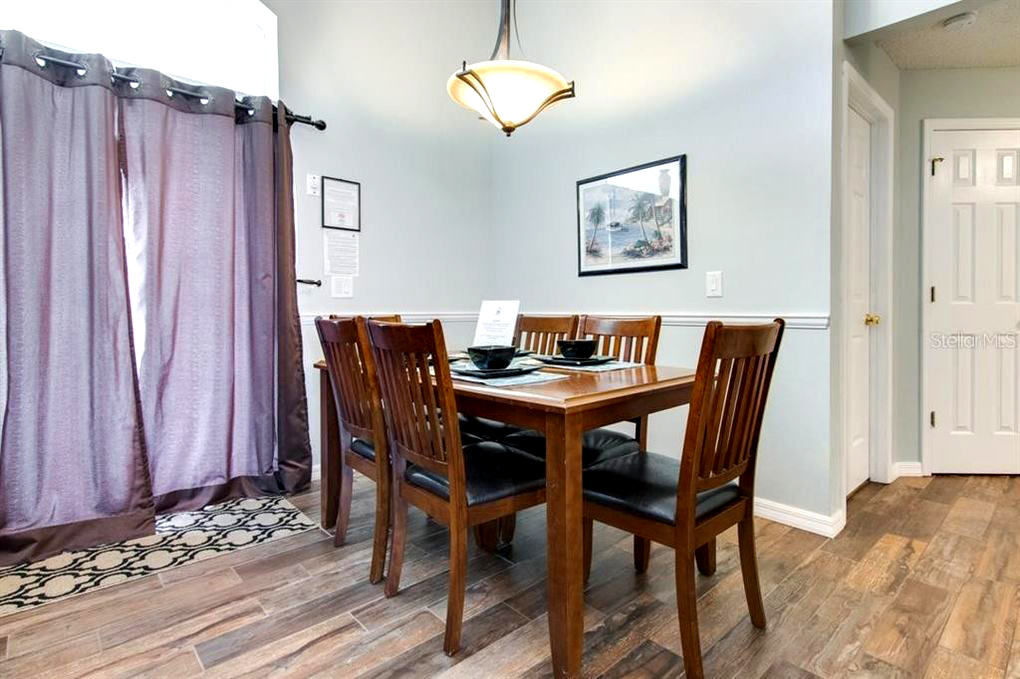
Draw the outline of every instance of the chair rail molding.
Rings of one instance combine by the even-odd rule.
[[[585,309],[584,313],[622,318],[639,318],[657,314],[661,316],[663,326],[678,327],[702,327],[712,320],[718,320],[727,323],[767,323],[779,316],[785,320],[787,329],[810,330],[827,330],[830,326],[830,316],[826,313],[717,313],[671,311],[663,312],[648,311],[640,313],[593,310]],[[426,322],[437,318],[444,323],[475,323],[478,315],[477,311],[399,311],[405,322],[416,323]],[[301,325],[312,325],[316,317],[333,313],[345,313],[345,311],[330,310],[314,313],[300,313]],[[351,311],[352,316],[356,314],[366,316],[395,313],[392,309],[384,312],[380,311]],[[532,315],[564,315],[582,312],[574,311],[538,311]]]

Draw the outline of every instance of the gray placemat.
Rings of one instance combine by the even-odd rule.
[[[613,361],[598,365],[582,366],[578,366],[555,364],[547,364],[543,362],[532,359],[524,359],[531,361],[530,365],[539,364],[566,370],[589,372],[605,372],[641,366],[645,364],[640,363],[621,361]]]
[[[496,378],[484,378],[465,375],[451,374],[453,379],[483,384],[487,386],[493,386],[500,387],[536,384],[563,379],[568,376],[549,373],[533,372],[528,374]]]

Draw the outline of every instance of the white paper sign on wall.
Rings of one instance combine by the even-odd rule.
[[[351,276],[331,276],[330,281],[331,297],[336,298],[353,298],[353,290],[354,278]]]
[[[324,274],[328,276],[358,276],[360,272],[360,257],[359,234],[355,232],[323,229],[323,240]]]

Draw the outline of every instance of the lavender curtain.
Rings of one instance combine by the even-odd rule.
[[[294,184],[290,127],[286,118],[287,108],[281,101],[278,106],[277,125],[274,141],[275,159],[275,191],[277,282],[276,307],[278,321],[277,376],[278,469],[271,485],[289,492],[308,486],[311,476],[311,448],[308,430],[308,412],[304,376],[300,322],[297,299],[295,262],[296,256],[293,192]]]
[[[39,66],[33,56],[40,46],[14,32],[0,34],[0,187],[0,528],[0,565],[103,541],[149,534],[153,531],[153,506],[136,404],[120,204],[116,122],[117,99],[111,88],[108,63],[98,55],[73,55],[89,68],[82,76],[73,70]]]
[[[2,194],[0,253],[0,360],[8,367],[0,378],[0,412],[4,413],[0,473],[0,563],[36,558],[68,547],[112,541],[152,532],[153,512],[190,508],[233,496],[295,491],[308,485],[311,466],[296,299],[290,142],[282,104],[278,123],[270,100],[250,97],[236,113],[233,91],[203,86],[201,98],[173,94],[173,89],[197,89],[146,69],[121,69],[119,80],[103,57],[56,53],[13,32],[0,32],[0,163]],[[40,52],[88,65],[86,73],[35,61]]]
[[[258,211],[258,184],[273,176],[272,156],[259,158],[260,146],[271,148],[272,124],[249,123],[239,127],[264,128],[260,136],[235,129],[233,92],[204,87],[208,102],[180,96],[156,98],[170,87],[182,87],[153,72],[136,70],[129,74],[141,83],[136,89],[125,88],[120,101],[125,161],[124,198],[129,280],[135,313],[135,343],[147,445],[154,451],[150,461],[154,494],[158,496],[224,484],[233,478],[262,475],[274,470],[274,407],[275,261],[272,210]],[[245,164],[252,154],[266,165]]]

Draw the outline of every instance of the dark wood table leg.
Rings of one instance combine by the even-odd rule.
[[[325,530],[335,526],[338,510],[339,478],[339,429],[335,406],[328,371],[320,369],[320,466],[321,472],[320,495],[321,506],[320,513],[320,523]]]
[[[581,428],[576,420],[550,414],[546,419],[547,507],[548,617],[553,671],[556,677],[577,677],[581,675],[583,629],[583,543],[581,467]]]

